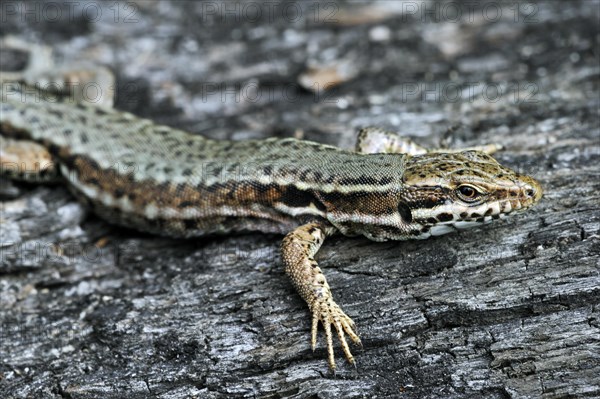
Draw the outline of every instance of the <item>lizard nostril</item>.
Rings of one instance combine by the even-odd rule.
[[[533,188],[529,188],[525,190],[525,195],[530,198],[534,197],[535,195],[535,190]]]

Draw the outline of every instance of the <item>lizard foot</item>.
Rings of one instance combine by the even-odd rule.
[[[355,344],[361,345],[361,341],[355,331],[355,325],[351,318],[345,314],[333,299],[331,297],[318,300],[311,306],[312,316],[311,344],[314,352],[316,347],[318,324],[320,320],[324,328],[327,343],[328,361],[329,367],[334,371],[336,367],[334,356],[332,330],[331,325],[335,327],[339,339],[346,358],[350,364],[355,365],[355,360],[348,345],[345,335],[347,334]]]

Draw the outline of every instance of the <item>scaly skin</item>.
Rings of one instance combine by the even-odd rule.
[[[0,108],[0,126],[3,137],[0,164],[4,173],[15,178],[23,177],[43,161],[45,174],[49,171],[47,160],[51,158],[58,167],[54,171],[60,175],[76,196],[107,221],[148,232],[176,237],[193,237],[207,234],[252,231],[287,234],[282,243],[282,258],[286,272],[313,315],[311,341],[314,350],[319,320],[324,325],[330,368],[335,369],[332,326],[336,331],[348,362],[355,363],[345,337],[360,343],[352,321],[335,302],[328,284],[314,257],[326,237],[339,232],[347,236],[362,235],[374,241],[422,239],[481,224],[531,206],[541,199],[542,189],[534,179],[501,166],[489,154],[500,147],[492,145],[464,151],[429,151],[394,134],[373,127],[360,132],[356,152],[311,142],[292,139],[274,139],[240,142],[210,140],[105,107],[26,99],[21,89],[3,93]],[[26,156],[31,148],[48,150],[46,154]]]

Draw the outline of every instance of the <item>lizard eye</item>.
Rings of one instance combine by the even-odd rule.
[[[462,200],[469,201],[473,201],[477,199],[482,195],[475,187],[468,185],[462,185],[458,187],[456,191],[458,195]]]

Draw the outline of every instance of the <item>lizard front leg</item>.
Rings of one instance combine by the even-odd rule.
[[[333,299],[331,291],[326,279],[313,257],[321,246],[326,236],[333,234],[334,228],[317,222],[306,224],[294,230],[285,237],[282,243],[282,257],[286,273],[291,279],[294,286],[301,296],[307,303],[312,314],[311,344],[313,351],[316,346],[318,323],[321,322],[324,327],[327,345],[329,367],[334,371],[336,367],[334,357],[332,330],[331,325],[335,328],[343,349],[345,356],[349,363],[355,364],[354,358],[350,351],[345,335],[349,336],[354,343],[360,344],[360,340],[355,331],[354,322],[342,310]]]

